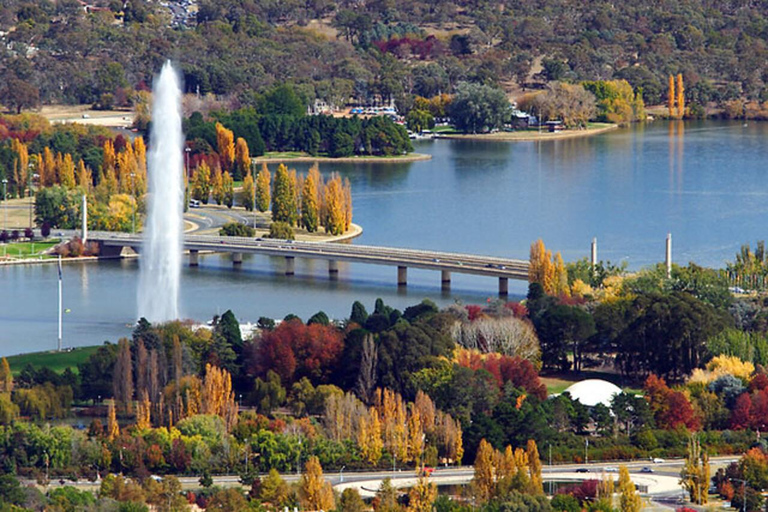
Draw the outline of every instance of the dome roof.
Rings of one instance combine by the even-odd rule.
[[[601,403],[609,407],[613,396],[622,392],[621,388],[607,381],[599,379],[588,379],[576,383],[567,388],[564,392],[568,392],[573,400],[577,400],[584,405],[591,407]]]

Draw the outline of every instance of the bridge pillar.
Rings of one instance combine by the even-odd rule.
[[[508,278],[504,277],[499,277],[499,295],[502,296],[507,296],[508,294]]]
[[[450,289],[451,283],[451,272],[447,270],[442,270],[441,273],[441,281],[442,289]]]
[[[295,274],[295,258],[292,256],[286,256],[285,259],[286,264],[285,273],[286,276],[291,276]]]
[[[190,250],[189,253],[189,266],[191,267],[195,267],[199,265],[199,251],[197,250]]]
[[[328,269],[330,277],[333,279],[337,278],[339,273],[338,262],[337,260],[329,260],[328,263]]]
[[[243,258],[243,254],[239,252],[235,252],[233,253],[232,254],[232,260],[233,266],[237,266],[242,264]]]
[[[407,267],[403,266],[398,266],[397,282],[398,286],[406,286],[407,284]]]

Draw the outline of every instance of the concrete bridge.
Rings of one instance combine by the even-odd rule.
[[[243,253],[285,257],[285,275],[294,275],[295,258],[303,258],[327,260],[330,278],[338,277],[338,261],[397,266],[397,282],[399,286],[407,286],[407,268],[415,268],[440,271],[442,288],[449,289],[452,273],[471,274],[498,278],[498,290],[500,295],[508,295],[508,279],[527,280],[529,261],[468,254],[323,242],[309,242],[254,238],[193,235],[185,235],[182,247],[189,253],[189,266],[197,266],[200,251],[231,253],[233,265],[241,265]],[[141,235],[106,232],[88,232],[88,240],[100,243],[102,257],[119,257],[124,247],[130,247],[140,253],[143,240]]]

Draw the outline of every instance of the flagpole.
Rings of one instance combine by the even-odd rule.
[[[60,352],[62,349],[62,273],[61,260],[61,256],[59,253],[58,258],[58,351]]]

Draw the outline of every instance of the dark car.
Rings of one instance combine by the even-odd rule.
[[[574,471],[577,473],[588,473],[589,471],[589,469],[581,467],[582,468],[578,468]]]

